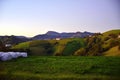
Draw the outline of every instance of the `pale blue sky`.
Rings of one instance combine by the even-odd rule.
[[[120,10],[119,6],[120,4],[120,0],[0,0],[0,35],[17,35],[34,36],[34,35],[46,33],[48,31],[53,30],[51,31],[66,32],[72,32],[79,31],[84,32],[82,31],[98,32],[102,32],[113,29],[120,29]]]

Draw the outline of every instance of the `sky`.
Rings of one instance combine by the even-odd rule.
[[[22,35],[30,37],[40,34],[43,34],[47,32],[48,31],[67,32],[74,32],[78,31],[82,32],[86,31],[93,32],[103,32],[114,29],[120,29],[120,0],[0,0],[0,35]]]

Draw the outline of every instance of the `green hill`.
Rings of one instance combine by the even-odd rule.
[[[54,46],[54,55],[71,55],[72,54],[71,51],[74,52],[76,52],[74,51],[78,49],[81,48],[76,46],[76,44],[76,43],[75,44],[71,42],[75,42],[73,41],[77,42],[78,44],[77,45],[80,46],[85,46],[85,43],[83,38],[67,38],[69,39],[64,39],[57,41],[57,45]]]
[[[11,48],[20,49],[28,49],[29,47],[29,45],[30,41],[26,42],[24,42],[14,46]]]
[[[109,55],[113,56],[111,55],[116,55],[116,53],[120,53],[119,52],[116,47],[116,46],[120,46],[120,38],[118,38],[118,35],[120,35],[120,30],[109,30],[111,31],[104,32],[102,36],[103,42],[103,44],[102,45],[105,51],[104,53],[106,53],[104,54],[111,56]]]
[[[96,34],[90,37],[84,38],[70,38],[58,40],[35,40],[27,42],[21,43],[12,47],[14,49],[26,50],[28,51],[30,55],[54,55],[58,56],[63,55],[76,55],[81,56],[79,55],[88,56],[99,56],[105,54],[103,53],[109,54],[109,52],[112,57],[112,52],[113,54],[114,55],[114,47],[116,46],[120,46],[120,38],[118,38],[119,33],[120,35],[120,30],[111,30],[106,32],[105,32],[102,34]],[[115,52],[118,53],[120,52],[117,49]]]
[[[116,34],[116,35],[120,34],[120,29],[115,29],[117,30],[110,30],[103,33],[102,33],[104,38],[110,35],[111,34]]]
[[[73,52],[74,52],[81,47],[85,46],[85,44],[84,39],[80,38],[67,38],[69,39],[54,40],[38,40],[32,41],[21,43],[17,45],[12,47],[12,49],[24,49],[22,50],[28,49],[30,53],[28,54],[35,55],[62,55],[72,51]],[[72,43],[70,42],[74,42],[74,41],[78,43],[77,44],[73,44],[73,47],[72,45],[71,47]],[[77,45],[80,47],[75,46]],[[68,54],[70,55],[73,53]]]
[[[21,43],[17,45],[12,47],[12,49],[16,49],[29,50],[29,54],[32,55],[49,55],[53,53],[52,50],[52,44],[51,44],[46,40],[34,40],[36,41],[32,41]]]
[[[115,29],[117,30],[110,30],[103,33],[104,35],[111,34],[109,33],[119,34],[120,33],[120,29]]]

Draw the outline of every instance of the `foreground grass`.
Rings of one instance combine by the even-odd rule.
[[[16,59],[9,61],[4,62],[0,62],[0,80],[82,80],[80,79],[89,80],[94,80],[98,79],[103,80],[111,80],[116,79],[116,80],[120,79],[120,57],[88,57],[70,56],[40,56],[31,56],[27,58],[22,58]]]

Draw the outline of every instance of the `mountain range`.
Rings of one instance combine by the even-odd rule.
[[[70,33],[65,32],[61,33],[53,31],[48,31],[47,33],[34,36],[32,39],[33,40],[46,40],[60,38],[60,39],[67,38],[81,38],[89,36],[94,34],[95,33],[88,32],[84,31],[86,32],[68,32]]]
[[[84,31],[86,32],[68,32],[70,33],[65,32],[61,33],[53,31],[48,31],[48,32],[44,34],[40,34],[30,38],[23,36],[17,36],[13,35],[9,36],[0,36],[0,39],[3,43],[7,44],[5,43],[10,44],[17,44],[23,42],[34,40],[47,40],[59,38],[61,39],[68,38],[81,38],[93,35],[95,33],[88,32]]]

